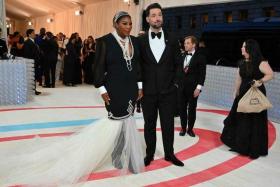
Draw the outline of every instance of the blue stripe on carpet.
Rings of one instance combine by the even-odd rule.
[[[21,131],[22,130],[42,129],[49,128],[67,127],[74,126],[87,125],[99,119],[88,119],[86,120],[82,120],[64,121],[52,122],[36,123],[24,124],[18,125],[0,126],[0,132]]]
[[[65,121],[49,122],[39,123],[35,123],[16,125],[6,125],[0,126],[0,132],[9,132],[14,131],[31,130],[38,129],[55,128],[64,127],[77,126],[88,125],[93,122],[97,121],[99,119],[88,119],[86,120],[81,120]],[[142,117],[136,117],[136,119],[142,119]]]

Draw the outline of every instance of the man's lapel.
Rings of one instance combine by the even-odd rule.
[[[158,64],[162,63],[162,60],[165,59],[167,54],[168,54],[167,51],[169,48],[169,44],[168,46],[169,42],[169,35],[167,31],[163,30],[162,37],[164,35],[165,44],[165,48],[160,59],[158,63],[160,63]]]
[[[145,45],[145,48],[148,56],[153,62],[157,64],[157,62],[155,57],[151,49],[149,39],[149,32],[147,32],[145,36],[144,34]]]

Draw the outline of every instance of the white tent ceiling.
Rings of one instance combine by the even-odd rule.
[[[6,13],[8,18],[23,19],[38,17],[64,11],[68,9],[86,5],[88,4],[95,3],[102,1],[107,1],[105,0],[6,0]]]
[[[69,9],[90,4],[109,0],[6,0],[6,12],[8,18],[21,19],[21,20],[33,18],[53,14],[67,10]],[[222,2],[245,1],[247,0],[194,0],[196,1],[190,0],[139,0],[144,2],[144,8],[149,4],[155,2],[159,2],[164,8],[166,7],[187,6],[201,4],[222,3]],[[124,0],[119,0],[122,1]]]

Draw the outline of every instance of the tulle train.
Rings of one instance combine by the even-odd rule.
[[[122,169],[120,173],[124,173],[128,170],[133,173],[138,173],[142,171],[144,167],[143,158],[143,152],[140,139],[139,134],[136,128],[136,123],[133,117],[122,120],[116,120],[102,119],[83,128],[78,132],[66,137],[56,138],[54,141],[47,138],[35,138],[24,143],[18,142],[18,148],[10,150],[1,150],[0,161],[0,186],[18,185],[39,186],[54,186],[70,184],[75,184],[87,180],[89,174],[93,172],[101,166],[107,160],[111,159],[113,165],[117,168]]]

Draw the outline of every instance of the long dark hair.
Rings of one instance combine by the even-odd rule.
[[[68,43],[66,44],[71,44],[71,41],[74,39],[76,39],[76,33],[72,33],[70,38],[69,39]]]
[[[249,55],[249,63],[246,63],[246,70],[249,75],[252,75],[253,71],[253,69],[259,66],[260,62],[264,60],[263,56],[261,52],[260,47],[257,41],[253,39],[249,39],[245,41],[245,49],[246,51]]]

